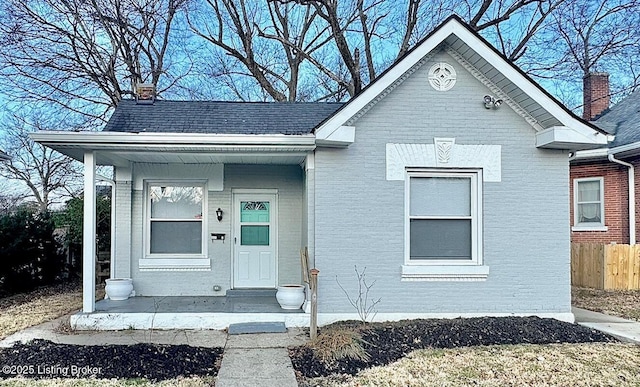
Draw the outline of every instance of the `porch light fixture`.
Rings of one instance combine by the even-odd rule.
[[[501,99],[497,99],[494,97],[490,95],[485,95],[483,99],[484,105],[486,109],[495,109],[499,108],[504,101]]]
[[[222,221],[223,217],[223,212],[220,207],[216,211],[217,220],[220,221]]]

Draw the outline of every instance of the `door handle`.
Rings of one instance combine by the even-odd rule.
[[[234,244],[237,244],[237,237],[234,237]]]

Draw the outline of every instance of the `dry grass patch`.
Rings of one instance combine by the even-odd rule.
[[[640,321],[640,290],[604,290],[576,287],[572,287],[572,304],[577,307],[629,319]]]
[[[0,340],[11,334],[29,327],[37,325],[54,319],[82,308],[82,289],[80,284],[72,287],[66,286],[56,286],[37,290],[32,292],[11,296],[0,300]],[[95,298],[99,299],[104,297],[104,291],[100,285]]]
[[[338,376],[305,380],[302,385],[311,386],[339,386],[346,387],[367,386],[388,387],[397,386],[418,387],[441,386],[521,386],[525,385],[548,386],[640,386],[640,367],[637,362],[640,357],[640,346],[615,343],[581,344],[525,345],[503,346],[471,347],[455,349],[432,349],[416,351],[399,361],[384,367],[375,367],[364,371],[355,376]]]
[[[354,329],[345,327],[332,327],[322,332],[313,340],[307,344],[314,352],[317,357],[325,364],[333,364],[338,361],[344,359],[352,359],[368,361],[370,357],[363,347],[363,342],[362,337],[358,331]]]

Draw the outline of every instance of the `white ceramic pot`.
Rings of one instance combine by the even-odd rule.
[[[305,301],[304,286],[302,285],[297,285],[289,284],[287,285],[278,286],[276,294],[276,298],[282,309],[292,310],[299,309]]]
[[[117,278],[113,279],[107,279],[106,282],[105,291],[109,299],[115,301],[124,300],[128,299],[132,292],[133,288],[132,279],[128,278]]]

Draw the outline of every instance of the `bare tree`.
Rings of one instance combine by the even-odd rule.
[[[143,82],[155,85],[159,94],[178,93],[189,88],[188,82],[183,82],[191,67],[191,59],[186,42],[185,29],[179,29],[182,12],[188,0],[8,0],[0,5],[0,90],[13,113],[3,120],[7,129],[0,136],[12,160],[0,166],[0,176],[6,179],[5,185],[11,188],[7,203],[28,200],[36,203],[41,211],[76,194],[81,182],[76,165],[70,159],[32,142],[27,133],[34,130],[93,129],[101,126],[111,109],[123,98],[133,95],[136,85]],[[42,112],[36,117],[32,111]]]
[[[549,0],[537,1],[533,0],[517,1],[500,1],[484,1],[477,14],[472,18],[470,23],[471,27],[483,33],[508,59],[515,62],[525,56],[530,43],[545,28],[551,23],[550,17],[568,0]]]
[[[191,9],[189,19],[192,30],[213,46],[213,52],[225,53],[212,56],[218,59],[215,76],[239,97],[237,80],[251,78],[268,99],[279,101],[307,100],[339,100],[356,95],[382,71],[403,55],[448,15],[455,13],[463,16],[475,30],[481,31],[493,40],[508,58],[516,61],[525,54],[529,42],[546,23],[548,18],[564,0],[485,0],[481,1],[423,0],[407,0],[401,3],[377,0],[205,0],[205,7]],[[308,79],[320,86],[310,93],[298,92]]]
[[[34,201],[40,211],[46,211],[51,205],[60,204],[77,194],[81,188],[82,181],[79,164],[67,157],[32,141],[28,133],[37,130],[50,130],[55,123],[38,116],[25,117],[14,115],[9,119],[5,119],[6,131],[2,146],[11,159],[0,164],[0,176],[14,183],[9,186],[14,187],[10,195],[3,195],[15,201]]]
[[[247,80],[264,92],[263,98],[278,101],[307,100],[305,93],[300,93],[306,70],[302,65],[305,60],[315,61],[312,55],[325,46],[330,39],[326,33],[327,27],[319,27],[316,21],[318,14],[311,6],[299,7],[267,1],[223,0],[206,0],[203,7],[194,3],[188,15],[189,24],[193,32],[225,54],[221,55],[215,49],[211,58],[218,64],[209,68],[209,74],[223,83],[239,99],[250,99],[249,89],[244,86]],[[324,69],[321,62],[315,62],[315,67],[331,75],[330,70]]]
[[[611,80],[613,100],[624,96],[638,85],[640,46],[640,0],[589,0],[578,2],[565,2],[553,13],[552,22],[536,39],[537,47],[532,47],[536,52],[528,56],[525,66],[532,75],[542,79],[549,79],[551,84],[555,86],[553,91],[569,106],[579,110],[582,106],[582,79],[590,73],[603,71],[616,74]]]
[[[94,119],[102,119],[109,108],[115,106],[125,95],[131,95],[136,84],[142,82],[151,83],[158,86],[161,93],[174,86],[187,71],[177,60],[171,61],[171,39],[176,37],[172,29],[175,18],[188,0],[7,0],[0,7],[0,43],[4,49],[0,51],[0,80],[3,92],[15,100],[26,101],[45,101],[51,105],[57,105],[68,111],[79,113]]]

